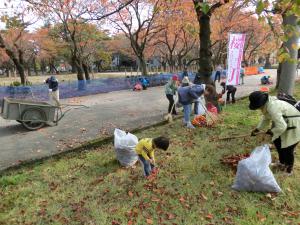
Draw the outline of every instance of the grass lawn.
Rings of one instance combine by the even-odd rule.
[[[152,182],[143,179],[139,163],[135,169],[122,169],[115,159],[113,144],[105,145],[99,148],[78,153],[71,153],[58,159],[52,159],[39,163],[8,172],[0,178],[0,225],[11,225],[18,224],[31,225],[64,224],[108,225],[129,224],[184,224],[188,225],[201,224],[284,224],[300,224],[300,188],[299,184],[300,174],[300,168],[299,145],[297,154],[294,175],[287,178],[281,171],[274,174],[283,192],[277,195],[272,194],[237,192],[231,189],[235,175],[229,167],[220,163],[222,156],[238,153],[250,152],[264,141],[258,137],[251,137],[238,140],[222,141],[212,141],[212,137],[249,133],[259,120],[259,113],[248,110],[248,100],[243,100],[234,105],[229,105],[223,113],[223,122],[216,127],[211,129],[201,128],[191,131],[183,128],[179,120],[171,124],[146,130],[136,134],[139,138],[166,135],[171,138],[171,146],[167,152],[157,151],[156,156],[160,171],[156,180]],[[297,88],[297,97],[300,98],[300,84]],[[278,155],[273,152],[274,157]]]

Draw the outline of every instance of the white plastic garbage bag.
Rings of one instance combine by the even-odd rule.
[[[119,129],[115,129],[114,134],[114,145],[117,159],[120,163],[123,166],[128,167],[132,166],[137,162],[138,158],[138,157],[135,151],[135,147],[138,142],[138,138],[134,135],[130,133],[126,133],[126,132]]]
[[[239,191],[245,191],[266,192],[281,192],[281,189],[277,183],[272,172],[269,167],[271,160],[271,155],[270,150],[268,145],[264,145],[255,148],[255,149],[247,159],[241,160],[238,164],[237,172],[235,181],[232,188]]]
[[[206,108],[206,104],[204,95],[203,95],[199,97],[198,100],[199,101],[198,108],[198,115],[205,115],[207,110]]]

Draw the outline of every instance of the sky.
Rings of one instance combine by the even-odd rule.
[[[18,10],[22,11],[20,10],[25,7],[21,5],[25,3],[23,2],[22,4],[22,0],[0,0],[0,16],[6,13],[7,13],[11,16],[13,16],[13,11]],[[32,32],[40,27],[44,25],[44,21],[42,19],[38,20],[36,20],[35,16],[32,14],[30,14],[25,16],[25,20],[26,22],[31,21],[29,22],[33,21],[36,22],[26,29]],[[111,25],[112,24],[108,22],[106,23],[101,25],[102,29],[107,30],[108,30],[112,33],[116,33],[117,32],[115,28]],[[0,29],[4,29],[5,28],[5,24],[0,21]],[[5,7],[5,3],[7,4]]]
[[[13,16],[13,11],[17,10],[21,10],[20,11],[25,7],[22,7],[21,0],[10,0],[10,2],[7,0],[0,0],[0,15],[8,14],[9,16]],[[41,20],[37,21],[35,21],[35,23],[27,28],[29,29],[27,30],[32,31],[43,25],[43,21]],[[34,21],[35,19],[34,15],[31,14],[27,14],[25,17],[25,21]],[[4,29],[5,28],[5,24],[4,23],[0,21],[0,29]],[[4,4],[6,3],[7,5]]]

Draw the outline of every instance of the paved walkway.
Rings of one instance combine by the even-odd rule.
[[[30,132],[26,130],[18,123],[14,121],[7,121],[0,118],[0,170],[20,163],[20,162],[56,154],[62,151],[79,146],[85,142],[112,134],[114,127],[127,129],[128,130],[154,124],[162,120],[167,108],[168,102],[164,95],[164,91],[163,87],[154,87],[142,92],[122,91],[70,99],[63,101],[70,104],[83,104],[90,107],[88,108],[75,109],[71,111],[59,122],[58,126],[50,127],[49,126],[39,130]],[[245,78],[245,85],[238,86],[237,97],[246,96],[251,92],[259,89],[260,79],[261,76],[250,76]],[[276,70],[266,72],[275,78]]]

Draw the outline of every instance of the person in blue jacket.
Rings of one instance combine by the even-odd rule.
[[[264,85],[271,84],[270,80],[270,76],[268,75],[264,75],[261,79],[261,84]]]
[[[145,90],[147,89],[148,86],[149,88],[149,80],[146,78],[140,78],[140,81],[144,91]]]
[[[190,117],[191,111],[191,107],[192,103],[196,100],[202,95],[209,95],[208,91],[206,91],[207,87],[205,84],[201,84],[199,85],[195,85],[183,87],[179,87],[178,90],[179,102],[183,105],[184,111],[184,123],[187,127],[188,128],[192,128],[193,130],[194,126],[191,124]]]

